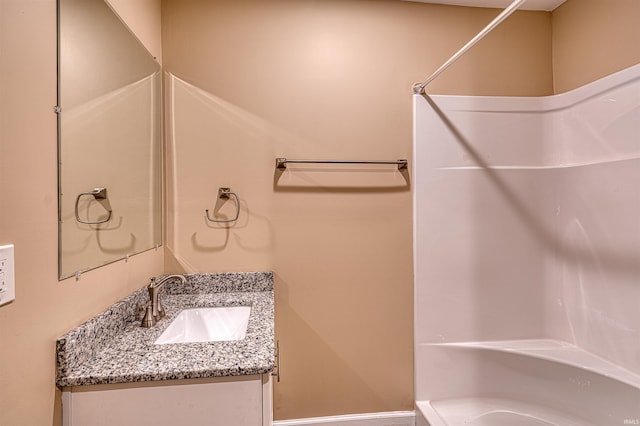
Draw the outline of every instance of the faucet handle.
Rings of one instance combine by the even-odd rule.
[[[145,310],[145,314],[142,320],[141,326],[146,328],[151,327],[156,324],[156,320],[153,315],[152,305],[148,303]]]
[[[154,317],[156,321],[161,319],[165,317],[166,316],[166,312],[164,308],[161,303],[160,298],[158,298],[157,301],[156,309],[157,313],[155,317]]]

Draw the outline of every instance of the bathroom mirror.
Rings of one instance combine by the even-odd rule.
[[[63,279],[161,245],[161,193],[162,189],[161,112],[161,68],[157,62],[104,0],[58,0],[58,106],[59,216],[59,278]]]

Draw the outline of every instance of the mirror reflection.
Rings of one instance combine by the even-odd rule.
[[[104,0],[58,0],[58,35],[59,63],[58,68],[59,216],[59,278],[65,278],[158,246],[161,242],[161,67]]]

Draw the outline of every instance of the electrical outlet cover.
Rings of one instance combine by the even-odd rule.
[[[15,290],[14,267],[14,246],[12,245],[6,245],[0,246],[0,306],[9,303],[15,299]]]

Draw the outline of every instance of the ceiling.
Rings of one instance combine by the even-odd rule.
[[[441,4],[477,7],[500,8],[504,8],[511,4],[513,0],[406,0],[417,2]],[[527,0],[519,9],[525,10],[536,10],[551,11],[553,10],[566,1],[567,0]]]

